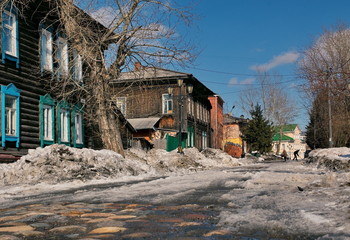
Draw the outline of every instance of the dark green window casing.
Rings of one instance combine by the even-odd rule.
[[[42,148],[46,145],[50,145],[55,143],[55,111],[56,101],[48,94],[44,95],[46,96],[40,96],[40,100],[39,104],[40,110],[40,144]],[[48,107],[50,107],[52,111],[48,111]],[[47,136],[51,136],[52,137],[47,137]]]
[[[58,140],[58,144],[63,144],[69,146],[71,145],[71,133],[70,131],[71,127],[71,123],[70,119],[71,115],[71,108],[69,104],[65,101],[60,101],[57,105],[57,128],[58,132],[57,136]]]
[[[72,125],[73,137],[73,146],[79,148],[83,148],[84,146],[84,114],[83,107],[80,105],[82,104],[78,104],[74,106],[72,112],[72,119],[73,127]]]

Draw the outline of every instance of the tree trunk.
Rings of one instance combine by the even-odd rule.
[[[105,76],[102,74],[96,74],[96,72],[92,72],[91,76],[91,80],[95,82],[95,86],[92,92],[93,94],[93,98],[96,102],[96,115],[97,119],[95,119],[97,124],[98,124],[100,135],[104,148],[114,151],[120,154],[124,157],[124,153],[119,126],[120,126],[119,121],[120,121],[111,104],[110,103],[110,98],[108,82],[108,76]],[[101,68],[99,72],[100,73],[103,71]]]

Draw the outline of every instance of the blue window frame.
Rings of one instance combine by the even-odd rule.
[[[70,130],[71,126],[70,124],[71,108],[69,104],[65,101],[62,101],[57,104],[57,115],[58,135],[58,143],[60,144],[64,144],[68,146],[70,146],[71,138],[71,134]]]
[[[19,40],[18,25],[18,17],[17,10],[13,7],[6,7],[2,12],[2,63],[5,63],[7,59],[8,60],[16,62],[16,67],[19,68],[19,43],[18,38]]]
[[[46,145],[54,144],[55,142],[55,107],[56,101],[48,94],[44,95],[46,96],[40,96],[40,143],[42,148]]]
[[[48,71],[52,72],[53,70],[53,38],[52,33],[49,29],[41,28],[40,33],[40,62],[41,72]]]
[[[79,104],[73,107],[72,115],[73,127],[73,146],[81,148],[84,147],[84,122],[83,115],[84,117],[83,107]]]
[[[163,106],[162,110],[163,114],[169,114],[173,113],[173,102],[172,95],[168,94],[162,94],[162,98]]]
[[[15,142],[16,148],[20,148],[20,90],[12,83],[7,86],[1,85],[1,99],[0,103],[1,109],[1,144],[4,149],[6,146],[6,142]]]

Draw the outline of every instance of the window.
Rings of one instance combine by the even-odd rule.
[[[12,83],[7,86],[1,86],[1,97],[0,106],[1,112],[0,116],[1,124],[1,129],[0,134],[2,147],[6,147],[7,142],[14,142],[17,148],[19,148],[20,140],[20,90],[16,88]]]
[[[173,111],[173,100],[171,95],[167,94],[163,94],[162,96],[163,108],[163,114],[171,114]]]
[[[68,110],[66,109],[61,109],[60,114],[61,129],[60,134],[62,143],[63,142],[68,142],[68,127],[69,123]]]
[[[18,42],[18,24],[17,15],[16,10],[12,8],[10,11],[8,8],[2,11],[2,60],[4,64],[6,58],[7,59],[8,59],[16,62],[16,66],[19,67],[19,61],[18,57],[19,53]]]
[[[55,142],[55,100],[48,94],[44,95],[46,96],[40,96],[40,141],[41,147],[44,147],[45,145],[54,144]]]
[[[43,132],[44,136],[44,140],[47,140],[52,141],[53,139],[53,129],[52,131],[53,123],[53,107],[48,105],[44,105],[43,108],[43,121],[44,127]]]
[[[67,76],[68,74],[68,60],[69,62],[68,55],[68,47],[67,40],[61,37],[59,37],[57,41],[57,53],[58,71],[58,75],[61,76]]]
[[[71,114],[70,110],[70,106],[67,102],[63,101],[62,100],[59,104],[58,102],[57,111],[57,118],[58,124],[57,122],[58,128],[57,126],[58,132],[58,143],[61,144],[65,144],[69,146],[70,144],[71,138],[70,127],[70,118]]]
[[[207,147],[207,139],[208,141],[207,132],[206,131],[202,131],[202,149],[206,149]]]
[[[126,97],[117,97],[116,99],[116,103],[117,107],[125,117],[126,113]]]
[[[83,78],[82,65],[82,60],[81,56],[76,52],[78,51],[74,51],[73,54],[74,59],[73,62],[74,67],[73,68],[74,73],[73,76],[74,80],[81,82]]]
[[[48,71],[52,71],[53,69],[52,50],[52,33],[49,31],[45,29],[41,29],[40,48],[40,57],[41,71],[47,70]]]
[[[5,129],[6,135],[11,136],[16,136],[16,98],[11,96],[5,96]]]
[[[75,116],[75,127],[76,141],[79,145],[80,144],[83,142],[82,139],[82,115],[79,113],[78,112]]]

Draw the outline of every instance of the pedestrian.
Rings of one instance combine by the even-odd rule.
[[[294,156],[293,160],[294,160],[298,161],[299,160],[296,158],[300,156],[298,154],[300,150],[296,150],[295,152],[294,150]]]
[[[281,155],[283,158],[285,162],[287,159],[287,155],[288,157],[286,150],[283,150],[282,154]]]

